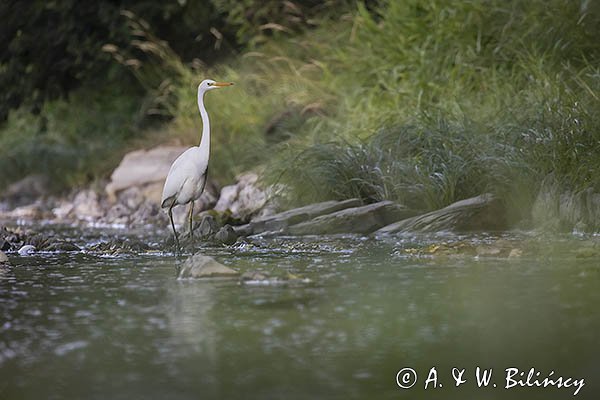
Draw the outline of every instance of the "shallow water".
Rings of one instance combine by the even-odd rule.
[[[573,237],[544,239],[515,234],[507,237],[537,249],[518,258],[459,256],[445,257],[419,256],[409,250],[443,242],[493,243],[495,237],[416,237],[381,241],[354,237],[257,240],[230,248],[206,247],[202,251],[229,266],[243,270],[260,270],[276,276],[288,271],[311,280],[311,284],[243,286],[236,280],[190,281],[175,280],[176,265],[181,262],[174,255],[155,251],[109,256],[95,252],[11,256],[12,267],[0,269],[0,399],[167,399],[458,398],[512,399],[517,398],[572,398],[576,388],[505,388],[506,368],[515,367],[526,373],[533,367],[540,381],[554,369],[553,377],[586,379],[576,398],[598,398],[600,306],[600,265],[595,257],[577,258],[575,249],[598,239]],[[86,248],[123,232],[58,230]],[[413,367],[419,378],[411,389],[401,389],[395,381],[398,370]],[[476,367],[494,370],[488,387],[478,388],[475,376]],[[451,368],[464,368],[465,383],[456,388]],[[142,240],[160,248],[156,233],[147,233]],[[438,380],[423,388],[432,367],[436,368]]]

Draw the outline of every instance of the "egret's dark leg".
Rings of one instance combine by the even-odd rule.
[[[192,200],[190,205],[189,218],[189,232],[190,238],[193,244],[193,217],[194,201]]]
[[[169,208],[168,211],[168,213],[173,231],[174,232],[174,236],[177,248],[177,252],[180,253],[180,246],[178,236],[175,227],[172,212],[172,210],[175,204],[175,202],[173,202]]]

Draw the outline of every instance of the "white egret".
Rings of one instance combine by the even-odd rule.
[[[225,82],[218,82],[208,79],[202,81],[198,87],[197,100],[203,126],[200,145],[189,148],[176,159],[172,165],[166,179],[163,190],[161,204],[161,208],[167,208],[177,247],[179,249],[179,241],[173,219],[172,210],[174,206],[191,203],[189,216],[190,236],[192,236],[192,218],[194,203],[201,195],[205,187],[210,153],[210,127],[209,118],[204,105],[204,94],[208,91],[233,85],[233,83]]]

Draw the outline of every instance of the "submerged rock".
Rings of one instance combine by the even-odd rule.
[[[269,279],[269,275],[267,272],[251,271],[246,271],[241,275],[240,280],[241,282],[254,281],[265,281]]]
[[[188,257],[180,269],[178,276],[178,279],[192,278],[215,278],[219,277],[224,278],[229,278],[239,276],[238,272],[214,260],[212,257],[206,256],[200,253],[198,253]]]
[[[218,229],[218,225],[213,215],[208,214],[203,216],[198,228],[194,230],[199,234],[200,238],[207,238],[216,233]]]
[[[230,225],[224,225],[214,236],[214,240],[222,244],[230,245],[236,242],[236,241],[239,236]]]
[[[510,259],[520,258],[523,254],[523,250],[518,248],[514,248],[509,252],[508,257]]]
[[[432,232],[441,231],[453,231],[457,232],[472,231],[493,231],[507,229],[507,222],[505,208],[501,201],[491,194],[484,194],[479,196],[459,201],[439,210],[399,221],[379,229],[375,234],[392,234],[410,231]]]
[[[282,276],[271,277],[269,273],[257,271],[248,271],[240,276],[240,284],[250,286],[261,286],[280,285],[293,286],[311,284],[313,280],[298,275],[287,272]]]
[[[399,219],[414,215],[414,211],[391,201],[382,201],[380,202],[358,207],[348,208],[321,216],[315,218],[289,227],[285,232],[294,235],[334,234],[341,233],[370,233]]]

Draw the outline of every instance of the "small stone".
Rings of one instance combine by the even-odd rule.
[[[220,278],[234,277],[240,274],[236,271],[216,261],[212,258],[199,253],[198,253],[186,259],[178,275],[178,279],[193,278],[211,278],[222,277]]]
[[[0,264],[8,263],[9,261],[8,256],[2,251],[0,251]]]
[[[515,248],[511,250],[508,256],[508,258],[518,258],[522,256],[523,252],[523,250],[516,248]]]
[[[588,258],[595,258],[599,256],[600,256],[600,251],[592,247],[582,247],[584,248],[577,249],[575,252],[576,259],[577,258],[583,259]]]
[[[197,230],[200,237],[205,238],[217,232],[217,224],[215,218],[211,215],[204,215]]]
[[[268,280],[269,278],[267,273],[265,273],[257,271],[248,271],[243,274],[242,274],[240,278],[242,282],[249,281],[261,281]]]
[[[36,251],[36,247],[32,245],[24,245],[18,250],[18,254],[22,256],[30,255]]]
[[[230,245],[236,242],[238,235],[233,228],[229,225],[225,225],[216,233],[214,237],[215,241],[219,242],[223,244]]]
[[[476,254],[479,256],[499,256],[501,252],[501,249],[497,247],[491,246],[477,246],[476,250]]]

